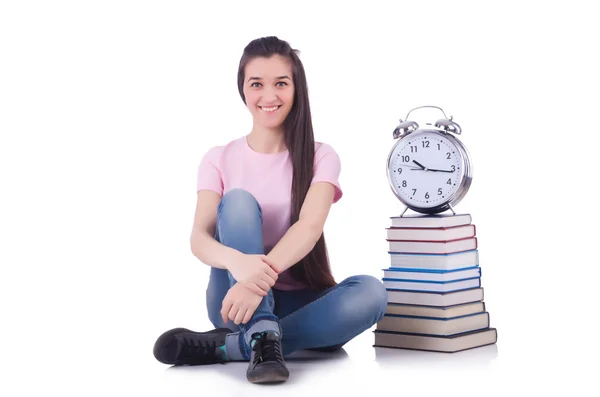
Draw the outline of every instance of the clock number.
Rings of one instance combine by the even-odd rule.
[[[422,143],[423,147],[427,147],[428,148],[430,144],[430,142],[428,141],[422,141]],[[439,147],[439,144],[438,145]]]
[[[408,162],[410,161],[410,157],[408,156],[402,156],[402,161],[404,162]]]
[[[439,151],[441,148],[439,142],[437,145]]]
[[[406,180],[403,180],[402,185],[402,187],[406,187],[407,185],[407,184]]]
[[[417,146],[410,146],[411,150],[411,154],[413,152],[417,152]]]
[[[442,195],[442,188],[438,188],[438,195]]]
[[[413,191],[413,195],[415,195],[417,190],[418,189],[412,189]]]
[[[451,171],[455,171],[455,165],[451,165]]]
[[[451,179],[450,177],[446,183],[447,184],[451,185]]]
[[[451,154],[450,152],[445,153],[447,154],[447,159],[451,159],[451,156],[450,158]]]
[[[397,172],[398,170],[398,174],[399,172],[401,175],[402,171],[402,168],[400,168],[402,167],[398,168]]]
[[[425,197],[427,199],[429,199],[430,196],[429,196],[428,192],[426,192]]]

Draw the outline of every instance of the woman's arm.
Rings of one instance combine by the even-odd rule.
[[[190,242],[192,253],[202,262],[215,268],[227,269],[230,264],[240,261],[241,252],[235,249],[226,246],[215,240],[214,236],[217,217],[217,210],[221,199],[220,195],[213,191],[207,190],[200,190],[197,194],[197,201],[192,232],[190,238]]]
[[[213,191],[207,190],[199,190],[193,228],[190,239],[192,253],[202,262],[216,268],[227,269],[235,279],[255,293],[264,296],[275,283],[277,279],[277,274],[266,262],[263,255],[249,255],[230,247],[225,246],[214,238],[219,203],[221,199],[220,195]]]
[[[299,220],[293,224],[273,249],[267,254],[267,259],[271,265],[275,267],[277,272],[281,272],[291,267],[307,255],[313,248],[321,235],[334,198],[335,188],[331,183],[325,182],[315,182],[309,189],[299,215]]]

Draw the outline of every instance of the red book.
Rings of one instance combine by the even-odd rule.
[[[387,240],[389,245],[389,252],[394,253],[432,254],[447,254],[477,249],[477,237],[468,237],[459,239],[444,241],[429,241],[407,240]]]
[[[460,226],[451,227],[429,228],[394,227],[386,228],[387,236],[387,240],[423,241],[449,241],[476,236],[476,229],[474,224]]]

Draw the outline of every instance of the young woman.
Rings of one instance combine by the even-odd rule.
[[[300,349],[335,350],[382,319],[387,303],[386,289],[378,279],[366,275],[352,276],[337,284],[330,270],[323,230],[331,205],[341,198],[342,192],[338,179],[341,167],[339,157],[330,145],[314,141],[306,78],[302,63],[288,43],[275,37],[265,37],[250,42],[245,49],[238,70],[239,94],[254,118],[251,132],[222,146],[213,147],[206,152],[199,166],[197,184],[197,203],[191,241],[192,252],[200,261],[211,266],[206,298],[209,317],[216,329],[208,332],[196,332],[180,327],[163,333],[154,344],[154,356],[164,364],[193,365],[249,360],[247,379],[254,383],[284,382],[290,376],[283,357]]]

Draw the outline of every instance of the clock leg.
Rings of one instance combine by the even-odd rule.
[[[453,215],[457,215],[456,214],[453,208],[452,209],[452,205],[449,205],[449,209],[452,211]]]
[[[399,216],[402,217],[403,217],[404,213],[408,210],[408,207],[405,207],[405,208],[401,215]]]

